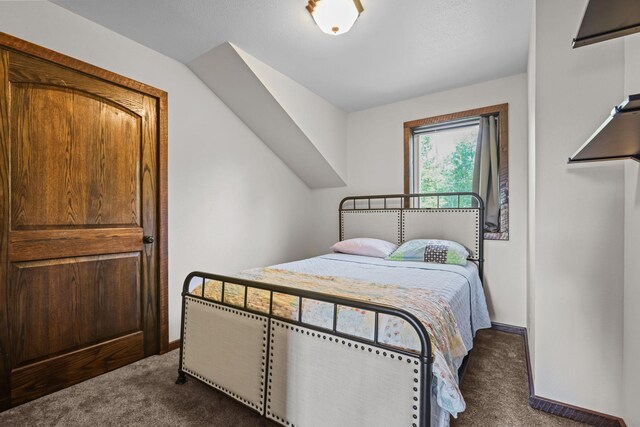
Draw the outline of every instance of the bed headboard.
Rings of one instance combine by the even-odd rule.
[[[482,199],[476,193],[418,193],[408,194],[353,196],[342,199],[339,207],[340,233],[340,240],[359,237],[379,238],[399,244],[407,240],[422,238],[444,239],[458,242],[466,247],[470,254],[469,259],[478,263],[482,270],[484,236],[482,224],[484,223],[484,205]]]

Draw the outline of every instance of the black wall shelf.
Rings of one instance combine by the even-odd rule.
[[[626,100],[612,110],[611,114],[589,139],[574,155],[569,158],[569,163],[625,159],[633,159],[640,162],[640,94],[629,95]]]
[[[636,0],[590,0],[588,4],[580,27],[577,35],[573,42],[573,47],[576,48],[635,33],[640,32],[640,1]]]

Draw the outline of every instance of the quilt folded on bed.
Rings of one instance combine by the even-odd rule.
[[[271,268],[259,268],[245,271],[236,275],[241,278],[288,287],[303,289],[365,302],[387,305],[403,309],[415,315],[424,325],[428,332],[434,357],[434,388],[438,405],[454,416],[465,409],[465,403],[458,386],[454,361],[467,353],[452,311],[447,301],[428,289],[410,288],[331,276],[321,276]],[[379,315],[379,342],[404,349],[419,350],[420,344],[417,335],[411,326],[401,319],[393,316]],[[354,308],[340,307],[337,316],[337,328],[341,332],[360,337],[372,339],[375,326],[373,313]],[[302,320],[306,323],[320,327],[331,328],[333,319],[333,304],[303,299]],[[297,319],[299,299],[290,295],[274,293],[272,308],[273,314],[284,318]],[[268,314],[270,300],[268,292],[250,288],[247,294],[247,307]],[[243,306],[245,287],[228,283],[225,287],[225,302],[234,305]],[[209,281],[205,285],[205,297],[220,301],[222,289],[220,283]],[[193,290],[198,295],[199,290]]]

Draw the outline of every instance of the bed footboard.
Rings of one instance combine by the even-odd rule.
[[[335,338],[331,335],[273,320],[270,329],[271,337],[266,415],[271,419],[287,425],[306,426],[410,426],[417,423],[419,419],[421,377],[419,358],[407,356],[347,339]]]
[[[259,412],[263,413],[265,375],[267,351],[266,344],[268,333],[268,317],[248,313],[221,305],[187,296],[184,305],[184,334],[182,343],[183,349],[181,361],[181,370],[244,403]]]
[[[231,396],[270,419],[287,426],[341,426],[348,425],[425,427],[430,424],[430,396],[432,368],[431,345],[425,327],[411,313],[388,306],[361,302],[303,290],[199,272],[193,272],[185,280],[183,292],[183,312],[180,361],[178,383],[183,383],[188,375]],[[379,315],[394,316],[402,319],[415,329],[421,344],[420,352],[407,351],[382,344],[378,339],[378,319]],[[337,312],[343,308],[355,308],[370,312],[376,322],[373,337],[353,336],[340,331]],[[304,322],[303,306],[309,300],[332,306],[334,318],[327,324],[319,326]],[[285,295],[298,301],[297,318],[283,318],[274,313],[274,294]],[[263,313],[247,302],[253,292],[267,292],[269,296],[269,309]],[[225,288],[242,286],[244,299],[227,300]],[[205,290],[209,282],[222,285],[219,294],[205,297]]]

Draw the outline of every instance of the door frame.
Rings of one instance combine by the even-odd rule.
[[[168,178],[168,96],[167,92],[82,61],[7,34],[0,31],[0,48],[14,51],[29,55],[141,93],[157,100],[157,109],[158,151],[157,156],[158,166],[157,221],[159,234],[156,239],[158,243],[158,331],[159,353],[163,354],[170,350],[168,338]],[[8,327],[6,289],[8,274],[8,229],[6,221],[0,221],[0,411],[9,407],[2,397],[10,394],[9,382],[8,349],[9,345],[7,333]],[[9,158],[3,145],[8,136],[8,123],[0,123],[0,182],[7,186],[10,179],[9,166]],[[0,215],[9,215],[9,194],[0,195]]]

